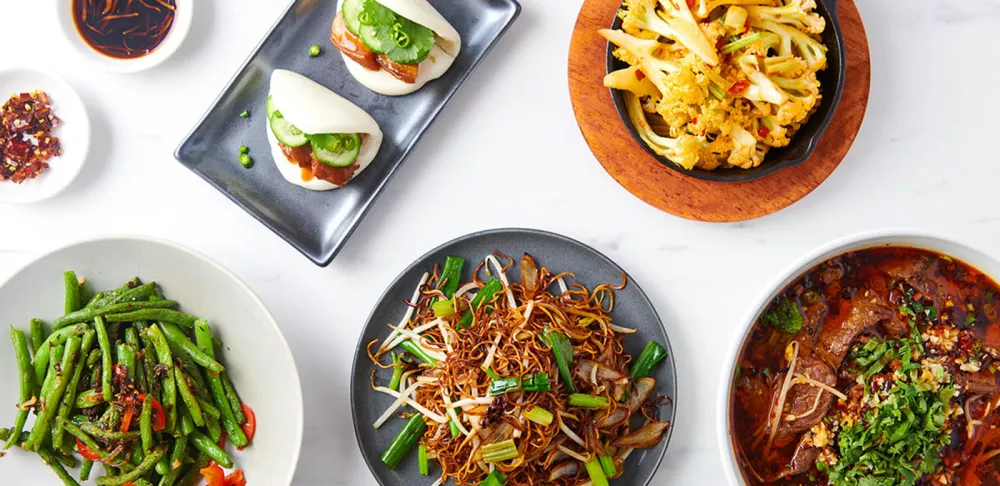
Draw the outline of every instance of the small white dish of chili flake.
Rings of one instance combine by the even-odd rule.
[[[81,99],[70,85],[54,74],[26,69],[0,70],[0,203],[31,203],[51,198],[61,192],[76,179],[86,160],[90,142],[90,122]]]

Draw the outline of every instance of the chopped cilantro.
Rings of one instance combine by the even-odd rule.
[[[796,334],[802,329],[803,321],[803,317],[796,303],[788,298],[782,298],[767,311],[762,317],[764,324],[768,325],[788,334]]]
[[[900,366],[886,398],[875,408],[867,410],[858,421],[842,428],[837,435],[838,462],[832,467],[819,460],[816,465],[818,470],[828,475],[830,483],[837,486],[884,486],[897,485],[912,486],[925,474],[933,471],[939,460],[938,451],[950,443],[950,436],[944,426],[948,405],[955,392],[952,384],[944,384],[935,392],[930,384],[918,381],[921,365],[914,359],[924,353],[920,336],[914,329],[908,338],[887,341],[875,338],[852,348],[848,358],[862,370],[865,380],[865,394],[869,395],[868,381],[871,376],[882,371],[892,360],[899,360]],[[947,378],[943,368],[936,368],[932,373],[939,383]]]
[[[974,325],[976,320],[976,316],[972,314],[968,314],[965,319],[965,325],[970,326]]]
[[[902,383],[891,389],[889,397],[881,406],[865,413],[862,420],[844,428],[837,434],[838,462],[832,467],[817,461],[817,469],[829,475],[830,483],[839,486],[891,486],[898,485],[911,486],[922,476],[933,471],[939,460],[938,451],[951,442],[944,426],[947,404],[955,390],[951,386],[943,387],[935,394],[928,385],[919,383]]]

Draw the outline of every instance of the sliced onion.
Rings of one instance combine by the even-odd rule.
[[[621,424],[647,400],[655,387],[655,380],[648,377],[644,377],[637,380],[632,389],[628,402],[608,412],[603,419],[599,422],[602,427],[613,427]]]
[[[577,363],[576,370],[576,376],[584,380],[590,381],[595,378],[604,381],[618,381],[627,378],[627,375],[602,364],[589,360],[581,360]]]
[[[521,262],[520,270],[522,279],[521,282],[529,298],[533,297],[539,289],[539,270],[532,256],[528,253],[524,253]]]
[[[621,447],[640,448],[652,447],[660,442],[665,432],[670,426],[670,421],[662,422],[651,422],[628,434],[620,438],[615,442],[615,446]]]
[[[581,462],[587,462],[588,458],[559,444],[558,448],[569,456]]]
[[[568,478],[577,476],[580,472],[580,462],[574,461],[565,461],[553,468],[550,473],[548,480],[550,482],[555,482],[563,478]]]

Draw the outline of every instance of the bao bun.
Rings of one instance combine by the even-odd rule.
[[[416,83],[406,83],[394,77],[384,70],[370,70],[342,54],[349,72],[362,84],[373,91],[384,95],[393,96],[405,95],[417,91],[427,83],[442,76],[449,68],[461,50],[461,37],[451,24],[426,0],[378,0],[378,3],[390,9],[399,15],[430,29],[436,34],[437,42],[426,59],[419,64]]]
[[[312,80],[294,72],[278,69],[271,74],[270,90],[273,106],[293,125],[308,134],[349,133],[367,134],[355,162],[358,166],[353,177],[361,173],[373,160],[379,149],[383,135],[376,121],[362,109]],[[323,191],[339,188],[332,183],[316,178],[306,181],[302,180],[301,169],[284,155],[272,130],[268,127],[266,131],[272,150],[272,156],[281,174],[290,182],[310,190]]]

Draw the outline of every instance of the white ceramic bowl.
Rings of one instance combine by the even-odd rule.
[[[742,322],[742,327],[729,348],[724,360],[725,366],[720,384],[717,405],[717,433],[722,455],[724,471],[729,483],[733,485],[745,485],[737,463],[730,432],[731,384],[735,378],[734,374],[736,360],[753,325],[770,302],[788,285],[812,267],[830,258],[851,251],[884,246],[899,246],[920,248],[951,256],[968,264],[996,280],[1000,275],[1000,261],[975,247],[948,237],[916,230],[902,229],[892,229],[860,234],[837,240],[809,253],[785,270],[756,302]]]
[[[60,138],[63,154],[48,161],[50,167],[33,179],[17,184],[8,181],[0,183],[0,203],[29,203],[41,201],[55,196],[71,184],[79,174],[86,160],[90,144],[90,122],[83,103],[72,87],[58,76],[50,73],[25,69],[0,70],[0,105],[6,102],[11,94],[39,90],[45,91],[50,98],[53,113],[62,120],[62,124],[53,131],[53,135]]]
[[[107,71],[117,73],[131,73],[146,70],[162,63],[176,52],[189,32],[192,23],[195,0],[176,0],[176,8],[174,22],[166,37],[157,48],[145,56],[129,59],[118,59],[107,56],[95,50],[86,43],[77,30],[73,16],[73,0],[55,0],[54,4],[56,8],[60,26],[67,41],[76,52],[96,65]]]
[[[39,317],[49,321],[63,313],[63,271],[71,269],[90,283],[92,288],[113,288],[135,276],[160,283],[166,296],[179,302],[182,310],[206,318],[225,345],[223,357],[242,400],[255,410],[257,422],[256,435],[250,447],[238,452],[229,444],[229,451],[237,467],[243,469],[250,484],[276,486],[291,484],[300,450],[303,426],[303,407],[299,377],[290,351],[277,325],[263,304],[248,287],[230,272],[202,255],[168,242],[134,237],[109,237],[70,245],[41,257],[19,271],[0,287],[0,322],[27,330],[30,317]],[[59,485],[63,484],[37,455],[12,448],[2,460],[3,484]],[[5,326],[0,349],[0,423],[6,426],[13,423],[18,386],[17,367]]]

